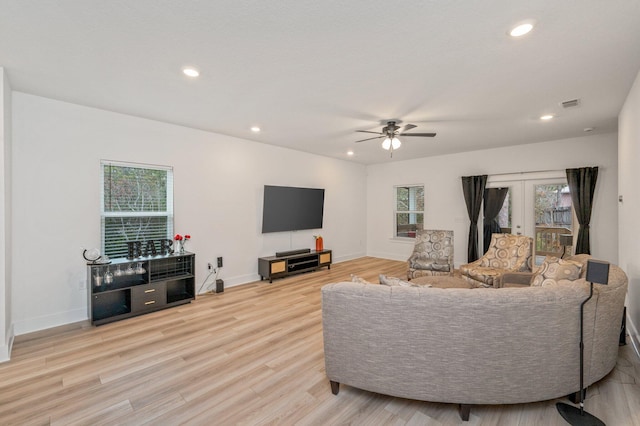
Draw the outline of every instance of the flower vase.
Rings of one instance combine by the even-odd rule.
[[[316,252],[320,252],[323,251],[323,238],[319,236],[317,236],[315,241],[316,245]]]
[[[185,252],[184,243],[185,245],[185,240],[180,240],[178,241],[179,247],[179,252],[180,254],[184,254]]]

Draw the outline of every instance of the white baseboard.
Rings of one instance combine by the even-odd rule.
[[[396,253],[373,252],[368,254],[367,255],[367,256],[379,258],[384,259],[400,261],[405,261],[407,260],[409,256],[401,255],[399,255]]]
[[[640,358],[640,334],[637,327],[632,321],[629,315],[627,313],[626,324],[627,332],[629,335],[632,344],[635,350],[636,355]]]
[[[332,263],[339,263],[348,261],[368,256],[364,253],[353,253],[351,254],[344,255],[337,257],[332,258]]]
[[[218,277],[224,281],[224,288],[228,288],[260,280],[260,276],[257,274],[247,274],[238,276],[234,277]],[[197,288],[196,290],[199,295],[208,293],[210,291],[215,291],[216,287],[215,281],[210,281],[205,286],[199,285],[203,289]]]
[[[224,280],[224,289],[253,282],[260,281],[261,278],[259,274],[255,273],[256,274],[248,274],[232,277],[219,277]],[[363,253],[353,253],[355,254],[344,255],[339,257],[334,257],[331,263],[335,264],[339,263],[364,257],[367,255]],[[206,284],[201,290],[197,287],[198,294],[205,294],[210,291],[215,290],[215,282],[211,282]]]
[[[15,335],[20,335],[33,332],[51,328],[72,323],[83,321],[88,319],[87,309],[85,308],[75,309],[75,310],[58,313],[14,322],[15,330]]]

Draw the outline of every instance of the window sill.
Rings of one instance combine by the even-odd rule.
[[[391,236],[390,241],[394,243],[409,244],[415,244],[415,238],[405,237],[392,237]]]

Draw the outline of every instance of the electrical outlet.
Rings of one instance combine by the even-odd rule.
[[[207,267],[210,272],[213,268],[212,263],[207,263]]]
[[[221,268],[222,266],[223,268],[223,257],[218,257],[217,260],[217,267]]]

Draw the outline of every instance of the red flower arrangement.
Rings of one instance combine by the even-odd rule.
[[[178,241],[179,247],[179,251],[180,253],[184,253],[184,245],[191,237],[188,233],[183,236],[181,234],[177,234],[174,236],[174,240]]]

